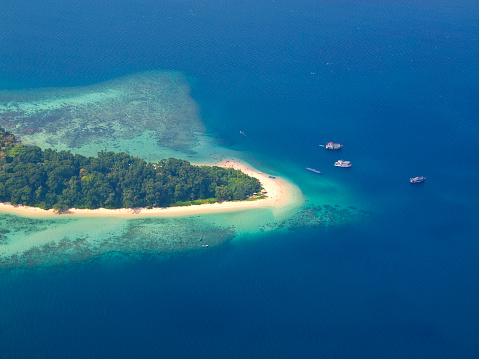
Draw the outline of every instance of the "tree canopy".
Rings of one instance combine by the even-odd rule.
[[[106,208],[110,209],[144,207],[165,207],[198,200],[243,200],[262,189],[259,180],[249,176],[238,170],[213,166],[201,166],[191,165],[188,161],[172,158],[162,160],[157,163],[149,163],[137,157],[133,157],[125,153],[100,152],[97,157],[88,157],[65,151],[47,149],[43,150],[36,146],[25,146],[15,140],[15,136],[0,128],[0,202],[7,202],[48,209],[65,210],[69,208],[83,208],[87,209]]]

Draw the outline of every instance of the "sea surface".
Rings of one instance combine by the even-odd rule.
[[[79,258],[49,256],[44,262],[25,262],[0,268],[0,358],[475,358],[479,358],[479,190],[478,144],[479,130],[479,2],[471,0],[411,1],[319,0],[235,1],[151,0],[15,0],[0,3],[0,126],[49,126],[58,128],[58,137],[36,137],[25,127],[19,135],[23,140],[89,154],[100,149],[121,150],[149,159],[172,154],[194,161],[214,161],[216,157],[238,156],[262,171],[287,178],[300,188],[306,200],[301,206],[279,216],[269,210],[238,214],[223,214],[168,220],[74,220],[62,218],[44,222],[0,214],[1,241],[78,235]],[[176,88],[149,88],[138,101],[182,103],[169,114],[184,124],[186,116],[203,130],[196,140],[204,145],[193,149],[185,138],[175,147],[174,139],[148,136],[159,129],[144,117],[138,123],[146,131],[137,136],[116,125],[116,114],[95,117],[94,101],[81,103],[68,114],[58,114],[52,104],[59,98],[84,99],[93,93],[121,94],[157,75]],[[38,105],[29,118],[6,117],[4,109],[14,102]],[[190,248],[198,233],[216,244],[204,250]],[[345,145],[341,153],[327,152],[318,145],[331,140]],[[88,129],[81,138],[66,137],[66,128]],[[350,169],[335,168],[332,163],[341,158],[353,162]],[[171,247],[152,246],[153,237],[164,236]],[[97,253],[81,245],[86,237],[98,244]],[[427,176],[426,184],[410,185],[409,177]],[[332,222],[319,221],[311,212],[332,215]],[[105,143],[96,137],[100,128],[112,135]],[[139,119],[144,106],[137,105],[129,115]],[[319,169],[322,175],[305,171],[305,166]],[[71,122],[81,115],[89,122]]]

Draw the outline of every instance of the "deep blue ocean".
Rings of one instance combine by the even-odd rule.
[[[347,144],[342,153],[355,163],[350,172],[336,171],[330,175],[376,215],[371,220],[331,229],[272,232],[229,243],[202,254],[181,254],[168,257],[144,256],[137,258],[106,257],[87,262],[46,269],[0,270],[0,358],[479,358],[479,188],[479,3],[475,0],[410,1],[406,0],[282,0],[272,1],[168,0],[14,0],[0,3],[0,89],[13,89],[88,85],[144,70],[167,69],[180,71],[194,79],[193,98],[198,102],[207,130],[229,147],[264,158],[266,163],[295,163],[297,167],[284,166],[281,171],[302,188],[306,174],[296,168],[327,166],[324,157],[318,157],[318,144],[331,140]],[[426,175],[425,185],[411,186],[408,177]],[[314,196],[314,187],[304,188],[305,195]],[[240,129],[249,136],[237,136]]]

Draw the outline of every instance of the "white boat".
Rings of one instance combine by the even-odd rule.
[[[351,167],[351,165],[350,161],[339,160],[333,164],[335,165],[333,166],[340,167],[346,168]]]
[[[425,182],[426,177],[422,176],[418,177],[410,178],[410,182],[413,183],[421,183]]]
[[[338,143],[328,142],[325,147],[326,149],[333,150],[339,150],[344,146]],[[323,147],[325,146],[319,145]]]

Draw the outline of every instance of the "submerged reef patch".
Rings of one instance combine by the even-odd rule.
[[[0,91],[0,125],[20,137],[23,143],[59,149],[70,150],[75,153],[92,154],[86,153],[90,149],[97,152],[102,149],[129,152],[129,148],[125,148],[123,141],[142,137],[142,143],[146,139],[153,142],[158,146],[188,153],[192,152],[200,133],[205,131],[199,116],[198,106],[190,96],[190,85],[180,72],[150,71],[120,78],[89,86],[66,88],[55,88]]]
[[[213,247],[220,245],[234,238],[236,234],[234,227],[229,227],[212,224],[202,220],[198,217],[184,218],[152,218],[125,220],[115,219],[105,224],[103,230],[98,230],[98,218],[72,220],[68,223],[63,220],[34,219],[19,217],[11,215],[0,215],[0,227],[3,231],[0,240],[0,268],[27,268],[51,266],[84,261],[111,253],[119,253],[129,256],[150,253],[162,254],[198,250],[208,250]],[[9,230],[4,229],[7,225]]]
[[[315,205],[305,206],[293,215],[288,218],[276,223],[269,223],[261,227],[260,230],[262,231],[280,228],[284,228],[290,230],[325,228],[350,224],[359,222],[367,219],[374,215],[374,213],[352,207],[343,207],[339,205],[326,205]]]
[[[193,253],[198,250],[205,251],[228,242],[237,236],[238,230],[228,221],[223,221],[222,217],[202,216],[168,218],[162,217],[138,218],[129,219],[92,217],[80,218],[63,218],[59,216],[49,219],[35,219],[5,214],[0,216],[0,268],[34,268],[80,262],[115,253],[130,257],[148,254]],[[286,219],[261,224],[256,230],[262,231],[281,230],[306,230],[325,229],[362,222],[372,217],[374,213],[351,207],[344,207],[337,205],[309,205],[301,208]],[[217,222],[210,222],[214,217]]]

